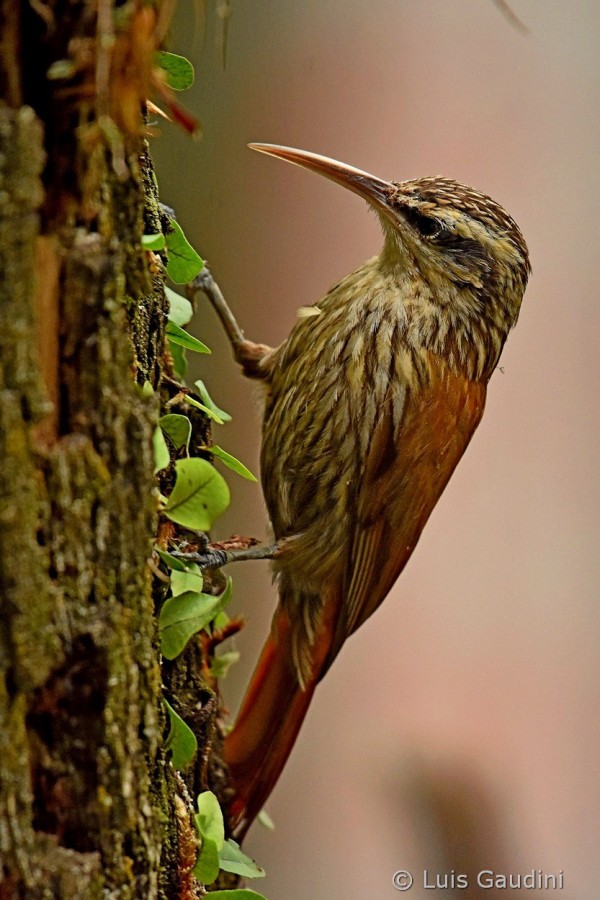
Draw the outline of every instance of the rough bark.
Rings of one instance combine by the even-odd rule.
[[[190,794],[167,760],[163,749],[164,717],[152,578],[148,563],[158,521],[152,438],[158,412],[166,314],[162,267],[140,249],[141,233],[160,230],[162,222],[150,160],[142,133],[127,130],[127,117],[137,107],[140,126],[145,84],[132,69],[142,38],[158,28],[155,9],[139,5],[116,37],[107,84],[102,83],[102,15],[109,26],[116,9],[101,0],[97,9],[76,2],[46,6],[6,0],[1,6],[0,83],[5,104],[0,112],[0,898],[192,898],[199,890],[190,873],[195,857]],[[210,780],[207,760],[215,733],[216,700],[202,678],[199,644],[165,673],[175,688],[193,659],[195,696],[176,704],[194,706],[198,720],[199,768],[187,781],[193,793]],[[54,86],[46,77],[49,65],[64,57],[82,66],[69,81]]]

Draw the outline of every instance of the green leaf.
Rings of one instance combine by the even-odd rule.
[[[179,55],[164,51],[159,51],[155,53],[155,61],[158,66],[166,72],[166,82],[169,87],[174,90],[179,91],[185,90],[192,86],[194,82],[194,69],[189,60]]]
[[[161,643],[161,651],[164,657],[170,660],[176,658],[182,651],[192,636],[209,625],[212,620],[228,605],[232,595],[232,582],[229,578],[227,586],[221,595],[217,596],[189,591],[174,597],[169,598],[162,606],[158,621],[159,634]]]
[[[170,462],[170,454],[161,428],[157,425],[153,435],[153,445],[155,464],[155,473],[167,467]]]
[[[154,390],[151,383],[147,380],[145,380],[142,386],[141,390],[144,397],[150,397],[154,396]]]
[[[187,371],[187,361],[185,348],[172,342],[170,339],[168,342],[169,350],[173,359],[174,371],[179,378],[184,379]]]
[[[201,593],[203,586],[203,577],[200,569],[197,564],[189,563],[187,567],[188,571],[184,572],[176,570],[172,572],[170,579],[171,592],[174,597],[187,592]]]
[[[223,846],[219,853],[219,860],[220,868],[225,871],[243,876],[249,878],[258,878],[266,876],[266,872],[241,850],[238,844],[234,840],[230,839],[225,841]]]
[[[171,230],[166,236],[166,243],[168,254],[168,261],[166,270],[169,277],[175,284],[185,284],[193,280],[203,267],[203,261],[199,255],[188,242],[180,226],[175,220],[171,218],[170,223]]]
[[[249,469],[235,457],[217,445],[213,445],[213,446],[205,448],[229,468],[246,479],[256,482],[258,480]]]
[[[203,840],[208,839],[214,842],[219,853],[224,845],[225,840],[224,835],[224,821],[222,812],[216,795],[211,791],[204,791],[197,796],[197,805],[198,813],[194,815],[194,819],[198,833]]]
[[[170,569],[182,572],[186,571],[189,567],[191,565],[184,560],[177,557],[175,557],[165,551],[155,548],[155,550],[161,559],[165,564]]]
[[[223,420],[220,419],[216,413],[208,407],[191,396],[187,395],[185,399],[187,403],[195,408],[199,409],[204,412],[207,416],[218,424],[224,424]]]
[[[210,672],[213,677],[220,680],[226,676],[230,667],[239,661],[240,655],[239,651],[229,651],[215,657],[210,667]]]
[[[257,814],[257,821],[265,828],[270,831],[275,831],[275,825],[273,821],[267,812],[264,808]]]
[[[198,458],[178,460],[175,464],[176,472],[176,482],[163,512],[173,521],[190,529],[205,531],[210,530],[215,519],[228,508],[230,500],[230,493],[227,484],[223,478],[208,461]]]
[[[191,303],[187,298],[183,297],[168,287],[165,287],[165,293],[169,302],[169,321],[173,322],[177,325],[181,327],[185,326],[193,318],[193,308]]]
[[[210,893],[211,900],[266,900],[266,898],[261,894],[250,889],[246,889],[218,890]]]
[[[162,606],[158,622],[162,653],[165,658],[171,660],[176,658],[181,653],[192,636],[207,626],[218,611],[221,598],[206,594],[189,591],[174,597],[169,598]]]
[[[190,421],[186,416],[177,414],[169,414],[162,416],[159,420],[159,424],[163,432],[177,450],[183,447],[188,447],[191,435],[192,426]]]
[[[211,351],[207,346],[180,327],[173,322],[169,321],[166,327],[166,333],[172,343],[176,344],[199,353],[211,353]]]
[[[200,397],[203,403],[223,422],[231,421],[231,417],[229,414],[218,407],[211,398],[202,380],[195,381],[195,386]]]
[[[230,619],[226,612],[221,612],[213,619],[212,626],[213,629],[221,629],[225,627],[229,623]]]
[[[217,878],[220,866],[219,861],[219,853],[224,843],[224,824],[223,815],[217,799],[213,792],[206,791],[198,795],[197,802],[198,813],[194,817],[196,828],[202,844],[193,872],[205,884],[211,884]]]
[[[203,839],[196,862],[192,870],[195,876],[205,885],[210,885],[215,881],[219,873],[219,856],[218,849],[214,841],[207,839]]]
[[[165,236],[161,233],[154,233],[150,234],[143,234],[141,240],[141,245],[144,250],[158,251],[164,249],[166,245]]]
[[[230,576],[227,581],[226,587],[222,594],[218,596],[219,604],[217,608],[217,612],[212,621],[219,616],[229,603],[233,594],[233,581]]]
[[[165,747],[171,751],[171,760],[175,769],[181,770],[191,763],[198,749],[197,740],[193,732],[185,722],[164,698],[163,701],[168,713],[170,721],[170,728]]]

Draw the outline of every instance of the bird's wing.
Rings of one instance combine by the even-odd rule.
[[[434,358],[429,382],[406,391],[401,421],[390,396],[384,404],[370,444],[359,489],[354,531],[349,537],[347,561],[342,592],[341,612],[325,669],[330,665],[343,643],[380,605],[407,562],[426,522],[464,451],[483,414],[486,386],[479,382],[471,382],[451,372]]]

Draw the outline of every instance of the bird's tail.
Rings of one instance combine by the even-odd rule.
[[[224,755],[228,766],[235,795],[230,807],[230,820],[234,834],[239,840],[243,837],[273,789],[291,751],[311,701],[320,673],[320,661],[327,651],[320,640],[314,647],[314,674],[301,687],[293,661],[291,625],[287,614],[279,607],[275,614],[271,633],[264,647],[246,693],[234,727],[225,742]]]

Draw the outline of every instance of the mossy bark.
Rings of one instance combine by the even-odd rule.
[[[152,441],[158,414],[167,307],[162,264],[140,249],[141,233],[160,230],[163,223],[148,151],[141,132],[128,134],[122,122],[99,130],[95,89],[100,69],[93,66],[72,87],[55,91],[47,79],[47,65],[63,57],[84,60],[102,44],[100,26],[86,5],[59,3],[52,8],[0,1],[5,28],[0,54],[0,84],[5,102],[0,113],[0,898],[191,898],[199,889],[190,873],[196,856],[189,790],[169,764],[163,749],[164,716],[152,577],[148,562],[159,518]],[[202,772],[187,782],[192,791],[208,780],[206,761],[215,731],[216,704],[202,682],[199,657],[193,681],[200,693],[192,703],[209,700],[198,727]],[[116,44],[129,53],[156,10],[139,4]],[[180,685],[191,656],[169,667],[168,682]]]
[[[160,812],[167,814],[161,751],[160,677],[148,559],[157,520],[151,439],[156,415],[156,399],[146,397],[133,379],[134,354],[128,332],[125,265],[127,255],[120,242],[84,229],[65,230],[53,249],[62,259],[48,270],[57,273],[59,415],[53,440],[40,442],[37,428],[47,414],[36,339],[36,283],[44,281],[45,272],[36,272],[38,237],[42,130],[31,109],[23,107],[16,112],[0,110],[4,185],[8,194],[0,224],[2,258],[0,436],[2,444],[1,493],[2,680],[0,689],[2,792],[0,844],[5,896],[93,897],[112,887],[120,897],[158,897],[162,831]],[[148,292],[149,302],[164,302]],[[134,204],[144,197],[133,190]]]

